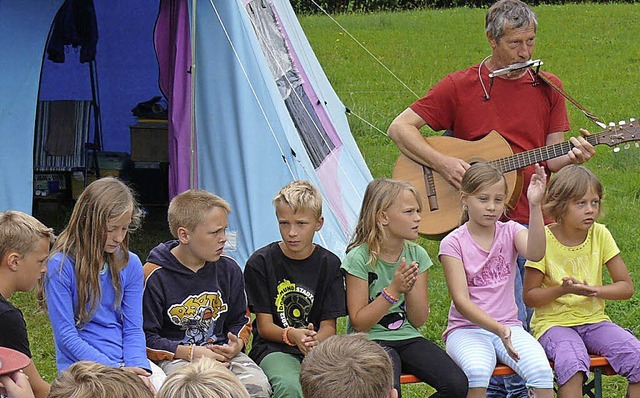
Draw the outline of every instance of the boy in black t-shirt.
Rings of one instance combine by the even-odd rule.
[[[52,228],[48,228],[35,218],[19,211],[8,211],[0,214],[0,326],[0,346],[16,350],[32,358],[29,344],[26,325],[22,312],[9,301],[10,297],[17,291],[30,291],[41,276],[46,270],[46,263],[49,253],[51,241],[54,237]],[[36,398],[45,398],[49,393],[49,384],[41,378],[32,359],[29,364],[23,371],[28,377],[29,382]]]
[[[273,200],[279,225],[282,241],[272,243],[256,251],[247,262],[244,272],[246,289],[250,311],[256,314],[253,331],[253,344],[249,355],[263,370],[271,383],[274,397],[303,397],[298,377],[302,360],[306,354],[322,341],[336,333],[336,318],[346,315],[344,283],[338,257],[326,249],[313,243],[314,234],[320,230],[323,224],[321,195],[315,186],[306,181],[294,181],[282,188]]]

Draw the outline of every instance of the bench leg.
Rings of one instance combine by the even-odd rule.
[[[601,368],[597,367],[593,369],[593,379],[583,385],[583,396],[591,398],[602,398],[602,372]]]

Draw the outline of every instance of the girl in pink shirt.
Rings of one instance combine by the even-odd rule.
[[[439,255],[452,301],[447,329],[444,334],[447,352],[463,370],[469,379],[469,397],[485,397],[490,378],[497,361],[508,365],[525,380],[527,388],[535,390],[535,397],[553,397],[553,374],[543,349],[534,338],[525,331],[518,319],[514,293],[516,259],[519,252],[528,259],[537,260],[543,258],[545,251],[544,222],[540,203],[545,191],[546,175],[542,167],[538,165],[529,185],[527,195],[530,211],[529,230],[514,221],[500,222],[509,198],[506,180],[500,170],[488,163],[476,163],[467,170],[461,182],[461,200],[463,208],[463,225],[449,234],[441,243]]]

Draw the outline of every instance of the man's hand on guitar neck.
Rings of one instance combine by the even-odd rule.
[[[563,167],[569,164],[582,164],[589,160],[595,153],[595,148],[583,138],[590,135],[588,131],[584,129],[580,129],[581,136],[577,137],[571,137],[569,140],[573,146],[566,156],[563,156],[547,160],[547,165],[552,172],[557,172]],[[565,141],[564,132],[558,132],[547,135],[547,145],[552,145]]]
[[[580,164],[584,163],[592,157],[595,153],[595,148],[582,137],[590,135],[588,131],[584,129],[579,129],[582,136],[576,137],[571,137],[569,140],[574,147],[568,152],[568,156],[571,163]]]

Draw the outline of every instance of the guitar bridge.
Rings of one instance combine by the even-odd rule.
[[[435,211],[439,209],[438,202],[432,170],[428,167],[423,165],[423,173],[426,192],[430,211]]]

